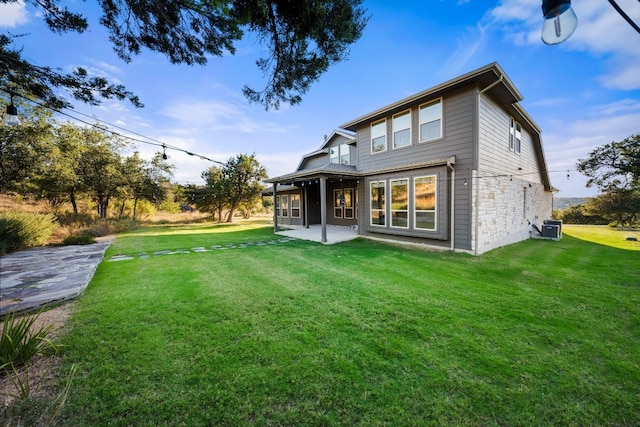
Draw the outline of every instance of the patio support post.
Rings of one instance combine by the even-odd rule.
[[[277,201],[277,187],[278,183],[274,181],[273,186],[273,203],[274,211],[273,215],[274,215],[273,219],[274,227],[274,232],[275,234],[278,230],[277,215],[278,210]]]
[[[327,222],[327,193],[326,195],[327,186],[326,177],[320,177],[319,182],[320,180],[320,189],[321,227],[322,232],[321,237],[321,242],[326,244],[327,240],[327,232],[326,228]]]
[[[303,196],[304,210],[303,212],[304,216],[303,221],[304,221],[303,225],[307,228],[309,228],[309,223],[308,202],[308,187],[303,187]]]

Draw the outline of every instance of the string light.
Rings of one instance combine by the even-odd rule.
[[[59,114],[70,118],[79,122],[97,129],[111,133],[113,136],[117,136],[135,142],[164,148],[163,149],[163,159],[167,160],[166,149],[182,152],[190,156],[198,157],[203,160],[225,166],[227,164],[196,153],[191,152],[181,148],[167,144],[163,142],[139,133],[88,115],[80,112],[75,111],[74,113],[87,117],[108,127],[102,127],[77,117],[65,112],[45,105],[37,101],[23,95],[17,95],[10,92],[12,96],[18,96],[39,106],[53,111]],[[143,140],[119,133],[109,128],[109,127],[116,128],[131,134],[139,136],[148,140],[148,141]]]

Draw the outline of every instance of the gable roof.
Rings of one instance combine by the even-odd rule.
[[[329,146],[333,140],[338,136],[341,136],[348,139],[348,144],[354,144],[356,140],[355,134],[350,132],[345,131],[340,129],[336,129],[329,136],[325,136],[322,146],[317,150],[307,154],[303,155],[295,171],[300,171],[304,165],[307,160],[315,157],[325,155],[329,153]]]

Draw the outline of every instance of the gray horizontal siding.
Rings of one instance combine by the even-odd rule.
[[[329,163],[330,159],[329,153],[328,154],[320,155],[306,160],[302,166],[301,166],[300,170],[306,170],[318,168],[323,166]]]
[[[419,106],[430,100],[424,99],[410,105],[412,112],[412,145],[398,149],[392,149],[392,114],[387,115],[387,151],[371,155],[370,123],[366,123],[358,129],[357,139],[358,171],[365,171],[446,158],[456,156],[455,205],[455,246],[459,249],[471,249],[471,199],[470,195],[471,183],[471,171],[474,159],[474,141],[476,133],[476,93],[474,88],[450,94],[442,98],[443,106],[443,138],[433,141],[419,143]],[[447,229],[446,235],[439,235],[449,240],[450,202],[448,195],[443,195],[439,200],[439,219],[447,221],[439,225]],[[361,207],[362,223],[369,221],[369,212]],[[444,175],[446,180],[450,180],[450,173],[445,170]],[[382,232],[399,234],[395,229]],[[367,228],[368,232],[375,232],[376,228]],[[467,185],[464,185],[464,178],[467,178]],[[366,186],[363,193],[367,193]]]
[[[332,140],[325,144],[322,148],[327,148],[327,153],[309,158],[304,162],[299,169],[299,171],[314,169],[322,167],[330,163],[330,148],[346,144],[353,140],[342,135],[337,134]],[[349,146],[350,160],[350,165],[357,165],[357,150],[354,145]]]
[[[541,182],[539,171],[542,166],[539,167],[537,161],[530,131],[523,126],[521,141],[521,153],[516,153],[509,150],[509,123],[510,115],[488,96],[480,96],[480,108],[479,141],[480,146],[479,169],[485,171],[493,171],[497,174],[504,175],[512,175],[521,179],[537,183]]]
[[[468,166],[472,165],[473,155],[473,135],[475,111],[474,104],[474,92],[470,90],[451,95],[443,98],[443,138],[433,141],[419,143],[419,118],[418,107],[427,100],[411,105],[412,115],[412,146],[396,149],[392,149],[392,115],[387,116],[387,152],[371,154],[370,123],[366,123],[357,130],[357,141],[358,171],[365,171],[445,158],[455,155],[457,164]]]

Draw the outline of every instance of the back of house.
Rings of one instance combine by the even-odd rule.
[[[364,115],[345,124],[325,138],[319,149],[303,157],[294,173],[268,179],[274,184],[275,224],[306,227],[313,224],[351,226],[365,237],[388,239],[477,254],[528,238],[552,213],[552,194],[539,128],[519,104],[523,98],[497,63],[493,63]]]

